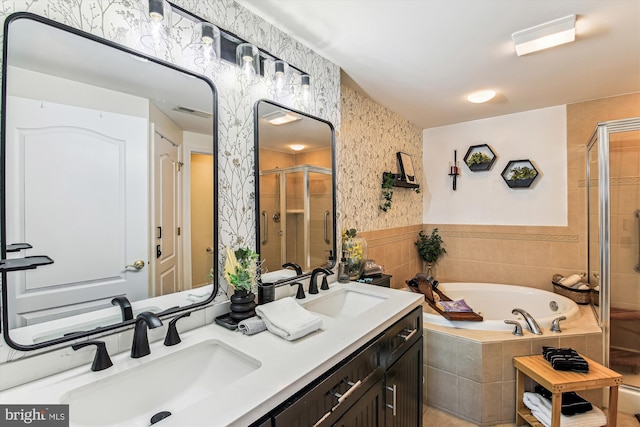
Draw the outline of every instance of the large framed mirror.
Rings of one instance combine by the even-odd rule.
[[[7,18],[4,29],[2,116],[2,209],[1,256],[9,261],[36,255],[47,255],[54,263],[31,269],[2,272],[2,307],[4,340],[12,347],[21,350],[32,350],[132,324],[138,312],[151,311],[166,316],[210,303],[217,292],[217,188],[216,183],[217,121],[215,85],[207,78],[78,30],[30,13],[16,13]]]
[[[257,247],[263,272],[278,271],[287,263],[297,264],[305,273],[317,267],[334,267],[336,252],[335,226],[336,222],[334,128],[330,122],[267,100],[261,100],[256,103],[254,111],[255,130],[256,186]]]

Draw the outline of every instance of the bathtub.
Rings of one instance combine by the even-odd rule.
[[[526,330],[526,323],[520,314],[516,315],[511,313],[512,309],[517,308],[523,309],[530,313],[541,328],[549,328],[554,318],[565,315],[567,319],[563,322],[568,323],[580,316],[580,307],[570,299],[554,293],[533,288],[511,285],[484,283],[440,283],[438,289],[453,300],[463,299],[477,313],[483,316],[484,320],[479,322],[473,321],[450,321],[431,309],[423,313],[423,321],[427,323],[465,329],[501,331],[513,331],[513,325],[505,324],[504,319],[519,320],[522,325]],[[557,303],[557,311],[552,309],[552,302]]]

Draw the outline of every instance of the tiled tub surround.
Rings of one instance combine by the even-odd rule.
[[[553,333],[543,327],[543,336],[535,336],[525,329],[523,337],[517,337],[506,331],[488,331],[452,328],[424,322],[425,346],[424,370],[426,403],[453,415],[482,426],[515,422],[515,371],[512,364],[513,357],[518,356],[541,354],[542,346],[557,346],[570,347],[598,362],[602,362],[602,334],[590,306],[580,306],[580,316],[571,323],[561,323],[562,333]],[[598,406],[602,405],[602,390],[580,393],[587,399]],[[425,312],[434,313],[425,303]]]

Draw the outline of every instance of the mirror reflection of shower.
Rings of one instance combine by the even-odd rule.
[[[286,262],[292,262],[299,265],[306,271],[327,261],[327,252],[331,249],[331,240],[326,237],[332,235],[333,229],[330,216],[326,214],[332,207],[332,169],[308,165],[301,165],[286,168],[261,171],[261,206],[273,206],[273,211],[263,210],[261,217],[261,253],[264,260],[263,268],[267,271],[277,270]]]

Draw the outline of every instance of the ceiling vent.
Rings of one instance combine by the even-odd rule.
[[[177,106],[172,110],[179,112],[187,114],[194,115],[199,117],[208,119],[213,117],[213,114],[211,113],[199,110],[181,106]]]

